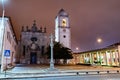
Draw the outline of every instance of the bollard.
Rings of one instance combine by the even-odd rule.
[[[88,74],[88,72],[85,73]]]
[[[101,72],[97,71],[98,74]]]
[[[79,72],[75,73],[78,75],[79,75]]]
[[[118,69],[117,72],[118,73],[119,73]]]

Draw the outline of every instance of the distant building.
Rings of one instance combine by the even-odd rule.
[[[46,28],[39,27],[36,25],[36,21],[35,20],[30,30],[28,26],[24,27],[22,27],[21,35],[20,44],[19,42],[20,52],[19,57],[20,59],[20,63],[33,64],[40,64],[46,62],[44,57],[46,46],[47,48],[47,42],[48,44],[46,33]]]
[[[2,25],[2,18],[0,18],[0,60],[1,70],[6,70],[4,69],[10,68],[14,66],[15,66],[15,60],[16,62],[15,58],[17,53],[17,41],[13,27],[12,22],[11,24],[11,19],[7,17],[5,17],[4,20],[4,25]]]
[[[104,48],[93,50],[82,52],[78,53],[74,53],[73,55],[73,59],[69,62],[72,64],[85,64],[96,65],[100,65],[115,66],[120,66],[120,43],[115,43],[115,44],[108,46]]]

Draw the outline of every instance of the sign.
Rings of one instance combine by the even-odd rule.
[[[5,50],[4,53],[5,58],[6,57],[10,57],[10,50]]]

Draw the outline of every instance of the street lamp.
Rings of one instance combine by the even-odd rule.
[[[75,49],[77,53],[79,50],[79,48],[77,47]]]
[[[0,25],[1,32],[0,37],[1,35],[0,47],[1,49],[0,50],[1,56],[2,54],[1,59],[1,73],[3,70],[3,66],[4,68],[3,63],[4,63],[3,60],[4,55],[3,52],[4,39],[4,30],[5,32],[4,19],[5,11],[4,4],[4,0],[0,0],[2,1],[2,16],[1,27]]]
[[[76,50],[79,50],[78,46],[77,48],[76,46]]]
[[[98,43],[101,43],[102,41],[101,37],[100,39],[99,37],[97,40]]]
[[[4,0],[1,0],[2,4],[2,24],[4,27],[4,17],[5,11],[4,4]]]

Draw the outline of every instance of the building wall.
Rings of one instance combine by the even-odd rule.
[[[17,44],[16,37],[14,31],[12,27],[12,22],[11,24],[10,18],[5,18],[4,21],[4,28],[5,26],[4,31],[4,36],[3,34],[4,37],[2,47],[1,53],[2,52],[0,57],[1,59],[1,66],[4,71],[5,69],[10,67],[11,65],[11,67],[15,65],[15,56],[17,53],[16,52],[17,48]],[[8,57],[4,56],[5,52],[5,50],[10,50],[10,56]]]
[[[38,25],[37,27],[35,21],[33,25],[29,30],[28,27],[24,27],[24,28],[21,33],[21,38],[20,43],[19,47],[20,45],[20,51],[19,49],[20,53],[20,63],[31,64],[40,64],[48,62],[46,61],[44,56],[46,48],[48,45],[48,39],[46,35],[46,29],[41,27],[39,29]],[[36,60],[35,61],[35,62],[32,61]],[[34,30],[35,29],[37,30]],[[32,59],[33,58],[35,59]]]
[[[120,58],[119,56],[120,52],[120,49],[118,44],[116,47],[109,47],[101,49],[88,51],[84,52],[76,53],[73,54],[73,59],[69,62],[76,64],[87,64],[96,65],[100,65],[115,66],[119,66],[120,64],[120,60],[119,62]]]

